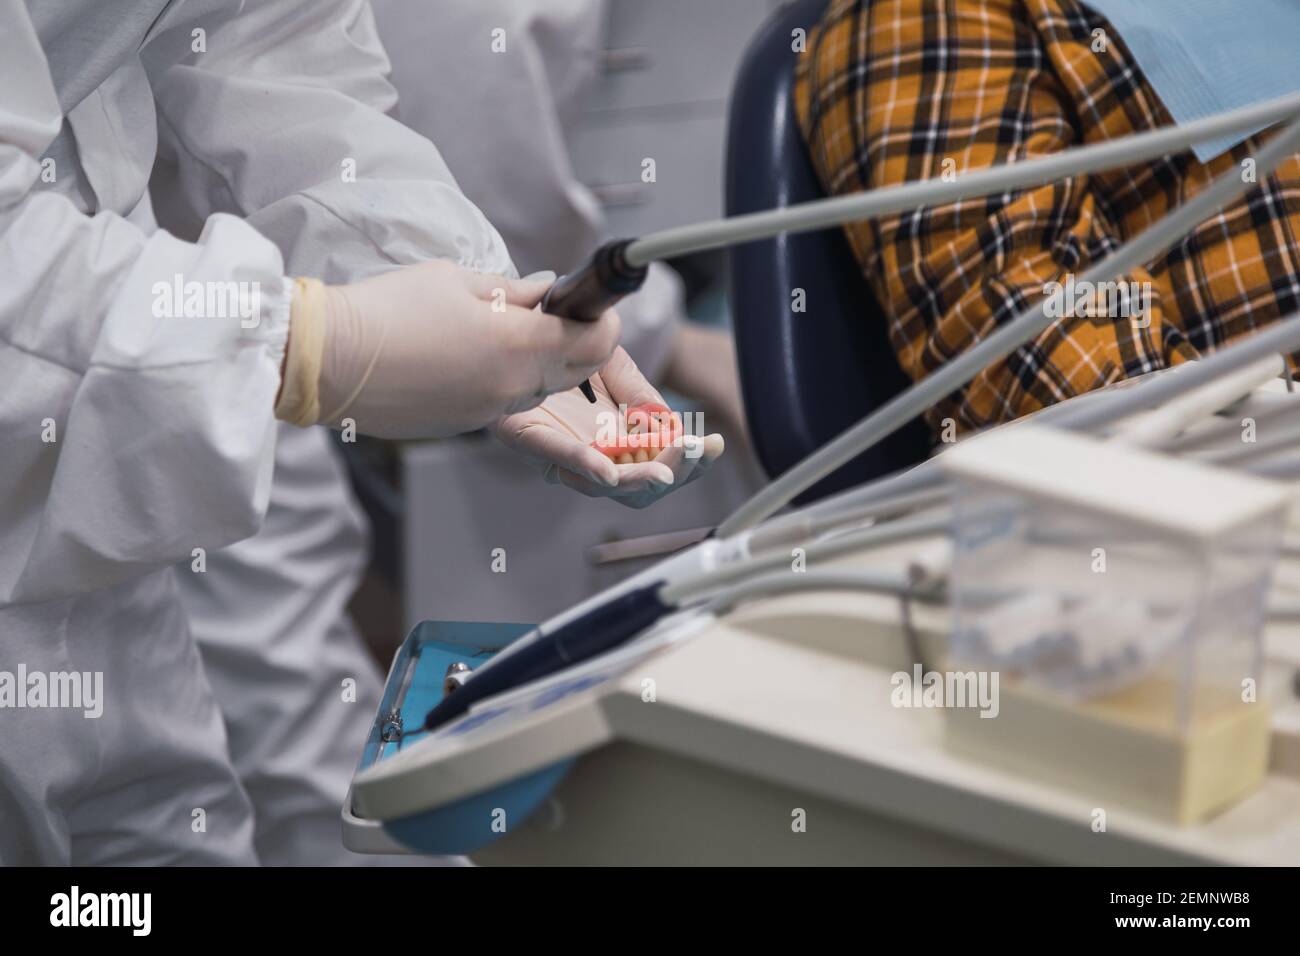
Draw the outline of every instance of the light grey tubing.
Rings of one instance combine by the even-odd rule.
[[[942,483],[896,495],[881,497],[830,511],[801,510],[766,523],[755,530],[747,546],[751,554],[784,545],[788,545],[823,533],[843,524],[913,511],[945,502],[950,493]]]
[[[1078,430],[1092,429],[1155,406],[1181,393],[1205,384],[1222,375],[1231,372],[1275,353],[1288,353],[1300,347],[1300,313],[1256,333],[1179,370],[1179,374],[1165,376],[1139,389],[1115,393],[1108,398],[1058,416],[1054,424],[1060,427]]]
[[[842,492],[787,515],[779,516],[755,528],[748,545],[751,552],[794,543],[825,531],[834,525],[941,503],[949,494],[936,452],[936,457],[909,469],[891,474],[868,484]],[[1127,380],[1126,388],[1094,391],[1076,397],[1067,402],[1045,408],[1016,421],[1056,426],[1058,418],[1104,399],[1111,400],[1118,391],[1130,392],[1150,385],[1176,371],[1183,375],[1196,366],[1188,364],[1174,369],[1159,370],[1141,378]],[[1162,443],[1158,448],[1180,456],[1240,433],[1240,424],[1228,419],[1192,436]],[[1298,397],[1290,401],[1282,400],[1251,415],[1260,426],[1279,417],[1296,415],[1300,402]],[[1109,416],[1093,431],[1100,431],[1123,416]],[[1206,460],[1207,450],[1188,454],[1197,460]]]
[[[755,529],[750,544],[751,549],[761,548],[768,540],[786,544],[790,539],[790,529],[803,526],[819,529],[832,522],[849,521],[887,512],[891,501],[915,495],[920,499],[943,497],[946,481],[938,457],[947,449],[938,449],[930,459],[856,487],[835,494],[788,515],[775,518]],[[1094,402],[1106,395],[1108,390],[1103,389],[1082,394],[1060,404],[1049,406],[1018,419],[1018,423],[1054,424],[1054,418],[1069,408]],[[1170,370],[1158,370],[1140,378],[1126,380],[1125,388],[1141,387],[1165,374]]]
[[[1157,450],[1180,456],[1184,456],[1198,459],[1224,447],[1234,447],[1228,443],[1240,444],[1242,427],[1237,415],[1229,417],[1225,415],[1222,419],[1196,431],[1182,435],[1153,447]],[[1245,413],[1241,417],[1250,417],[1258,428],[1279,418],[1292,418],[1300,414],[1300,399],[1288,399],[1269,406]]]
[[[806,514],[818,520],[843,514],[850,515],[881,501],[925,490],[942,487],[945,479],[941,467],[934,457],[908,468],[892,473],[818,501],[792,514],[775,519],[770,524],[778,525],[787,519]],[[758,541],[766,532],[767,524],[754,530],[754,539]]]
[[[791,515],[774,519],[754,530],[754,541],[760,540],[769,526],[778,527],[788,518],[805,515],[850,520],[863,509],[873,509],[873,503],[885,497],[938,492],[946,484],[941,463],[937,460],[947,447],[940,447],[928,460],[818,501]],[[1137,378],[1129,379],[1110,387],[1084,393],[1061,403],[1037,410],[1016,420],[1016,424],[1024,423],[1054,425],[1056,418],[1070,410],[1094,403],[1121,389],[1128,390],[1142,387],[1170,373],[1173,369],[1161,369]],[[987,432],[1002,425],[981,429]]]
[[[1284,456],[1276,455],[1266,460],[1257,462],[1251,462],[1239,467],[1241,471],[1257,477],[1286,481],[1293,480],[1300,478],[1300,455],[1293,454]]]
[[[947,447],[939,447],[928,460],[818,501],[789,515],[777,517],[755,529],[750,548],[761,546],[762,540],[779,533],[782,544],[788,536],[781,532],[797,523],[820,530],[832,522],[839,522],[886,513],[893,499],[905,499],[914,495],[922,502],[945,495],[946,479],[938,459]],[[1067,402],[1041,409],[1017,419],[1016,423],[1052,424],[1053,418],[1068,407],[1097,400],[1104,394],[1104,389],[1075,396]],[[1147,378],[1154,379],[1167,370],[1159,370],[1141,378],[1126,380],[1130,387],[1141,387]]]
[[[1267,605],[1265,609],[1266,617],[1273,621],[1293,621],[1300,620],[1300,602],[1294,601],[1280,601]]]
[[[1195,144],[1234,134],[1251,132],[1300,114],[1300,94],[1292,94],[1179,126],[1168,127],[1094,145],[1075,148],[1048,156],[1015,162],[959,176],[956,180],[929,179],[847,196],[835,197],[666,230],[633,241],[624,252],[629,265],[637,267],[670,257],[743,243],[780,234],[812,231],[854,221],[1013,190],[1044,185],[1069,176],[1120,168],[1177,153]]]
[[[933,535],[947,534],[951,524],[951,515],[946,512],[936,516],[927,515],[905,518],[808,544],[804,551],[806,563],[855,551]],[[793,556],[784,550],[731,564],[678,581],[669,581],[659,592],[660,599],[667,604],[678,605],[695,600],[729,583],[766,571],[789,569]],[[809,572],[791,572],[791,574],[805,574]]]
[[[749,529],[787,504],[791,499],[889,435],[941,399],[973,380],[981,371],[1010,354],[1055,321],[1046,315],[1046,298],[929,375],[921,379],[758,492],[719,526],[718,537],[724,539]],[[1255,185],[1244,181],[1241,170],[1234,166],[1219,176],[1208,187],[1085,273],[1080,281],[1086,283],[1115,280],[1166,251],[1211,214]],[[1137,389],[1117,391],[1112,400],[1089,403],[1076,416],[1059,415],[1054,422],[1057,426],[1086,428],[1090,426],[1066,422],[1113,420],[1104,411],[1135,403],[1144,408],[1166,382],[1158,381]],[[1300,121],[1290,124],[1261,150],[1256,158],[1257,180],[1268,176],[1283,159],[1300,149]],[[1164,380],[1191,378],[1195,368],[1186,375],[1162,376]],[[1228,349],[1216,356],[1221,358],[1238,349]],[[1211,366],[1212,359],[1197,365]],[[1219,365],[1214,374],[1227,370]]]
[[[905,573],[882,571],[844,571],[827,570],[796,573],[780,572],[746,580],[739,584],[724,588],[710,597],[706,608],[713,613],[722,613],[745,601],[788,593],[813,590],[851,590],[911,597],[919,602],[933,603],[942,600],[942,589],[915,587],[908,579]]]
[[[1219,446],[1197,457],[1198,461],[1224,466],[1255,459],[1272,457],[1278,453],[1295,446],[1300,437],[1300,425],[1293,424],[1254,442],[1247,443],[1240,440],[1240,426],[1235,426],[1239,439],[1233,444]],[[1293,416],[1296,412],[1290,408]]]

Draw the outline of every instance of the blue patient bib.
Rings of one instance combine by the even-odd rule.
[[[1300,40],[1300,0],[1082,0],[1086,4],[1108,18],[1174,120],[1180,125],[1214,114],[1272,99],[1300,90],[1300,76],[1296,48]],[[1239,144],[1254,132],[1198,144],[1193,151],[1203,163]]]

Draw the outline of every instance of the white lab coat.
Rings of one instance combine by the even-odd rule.
[[[233,769],[218,705],[227,712],[236,762],[268,797],[258,830],[273,851],[317,839],[338,847],[337,806],[368,720],[367,703],[342,704],[340,673],[373,690],[375,678],[338,614],[358,565],[359,521],[320,431],[298,433],[279,447],[271,412],[287,330],[290,274],[308,274],[335,281],[438,255],[487,272],[510,269],[501,239],[459,191],[432,144],[382,114],[395,100],[364,0],[189,0],[108,0],[52,4],[0,0],[0,382],[0,501],[0,671],[103,672],[103,716],[87,720],[78,709],[0,708],[0,863],[255,862],[249,797]],[[187,281],[243,280],[261,290],[257,320],[157,317],[155,287],[180,275]],[[201,662],[181,588],[215,651]],[[157,219],[195,242],[158,230],[147,187],[156,157]],[[206,577],[189,571],[196,547],[209,556]],[[300,782],[298,771],[317,760],[320,772]]]
[[[400,95],[397,114],[402,121],[438,144],[463,191],[501,232],[521,273],[550,270],[562,273],[578,266],[609,234],[599,199],[575,175],[568,144],[593,84],[598,81],[608,13],[606,0],[372,0],[380,36],[392,62],[391,78]],[[683,283],[671,267],[655,263],[642,290],[619,304],[623,344],[646,377],[656,380],[667,365],[679,323],[685,312]]]

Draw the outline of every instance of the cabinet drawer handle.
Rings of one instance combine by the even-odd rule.
[[[593,185],[588,187],[601,203],[607,207],[616,207],[638,205],[646,203],[649,198],[649,191],[645,184],[640,182]]]
[[[602,68],[607,73],[624,72],[647,69],[651,66],[653,61],[649,51],[642,47],[626,47],[624,48],[610,48],[602,51]]]

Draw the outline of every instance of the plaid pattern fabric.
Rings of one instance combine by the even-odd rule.
[[[840,195],[1021,160],[1173,123],[1108,22],[1077,0],[834,0],[797,66],[797,111],[816,169],[829,194]],[[913,379],[922,378],[1045,296],[1050,282],[1065,284],[1205,187],[1217,175],[1253,156],[1263,136],[1203,166],[1190,152],[1110,173],[1074,177],[1043,187],[847,225],[846,234],[887,317],[900,364]],[[1142,318],[1116,317],[1118,301],[1084,307],[1055,324],[930,412],[932,428],[950,416],[961,430],[995,424],[1119,380],[1180,363],[1300,309],[1300,157],[1290,157],[1277,172],[1146,268],[1121,280],[1151,294]]]

